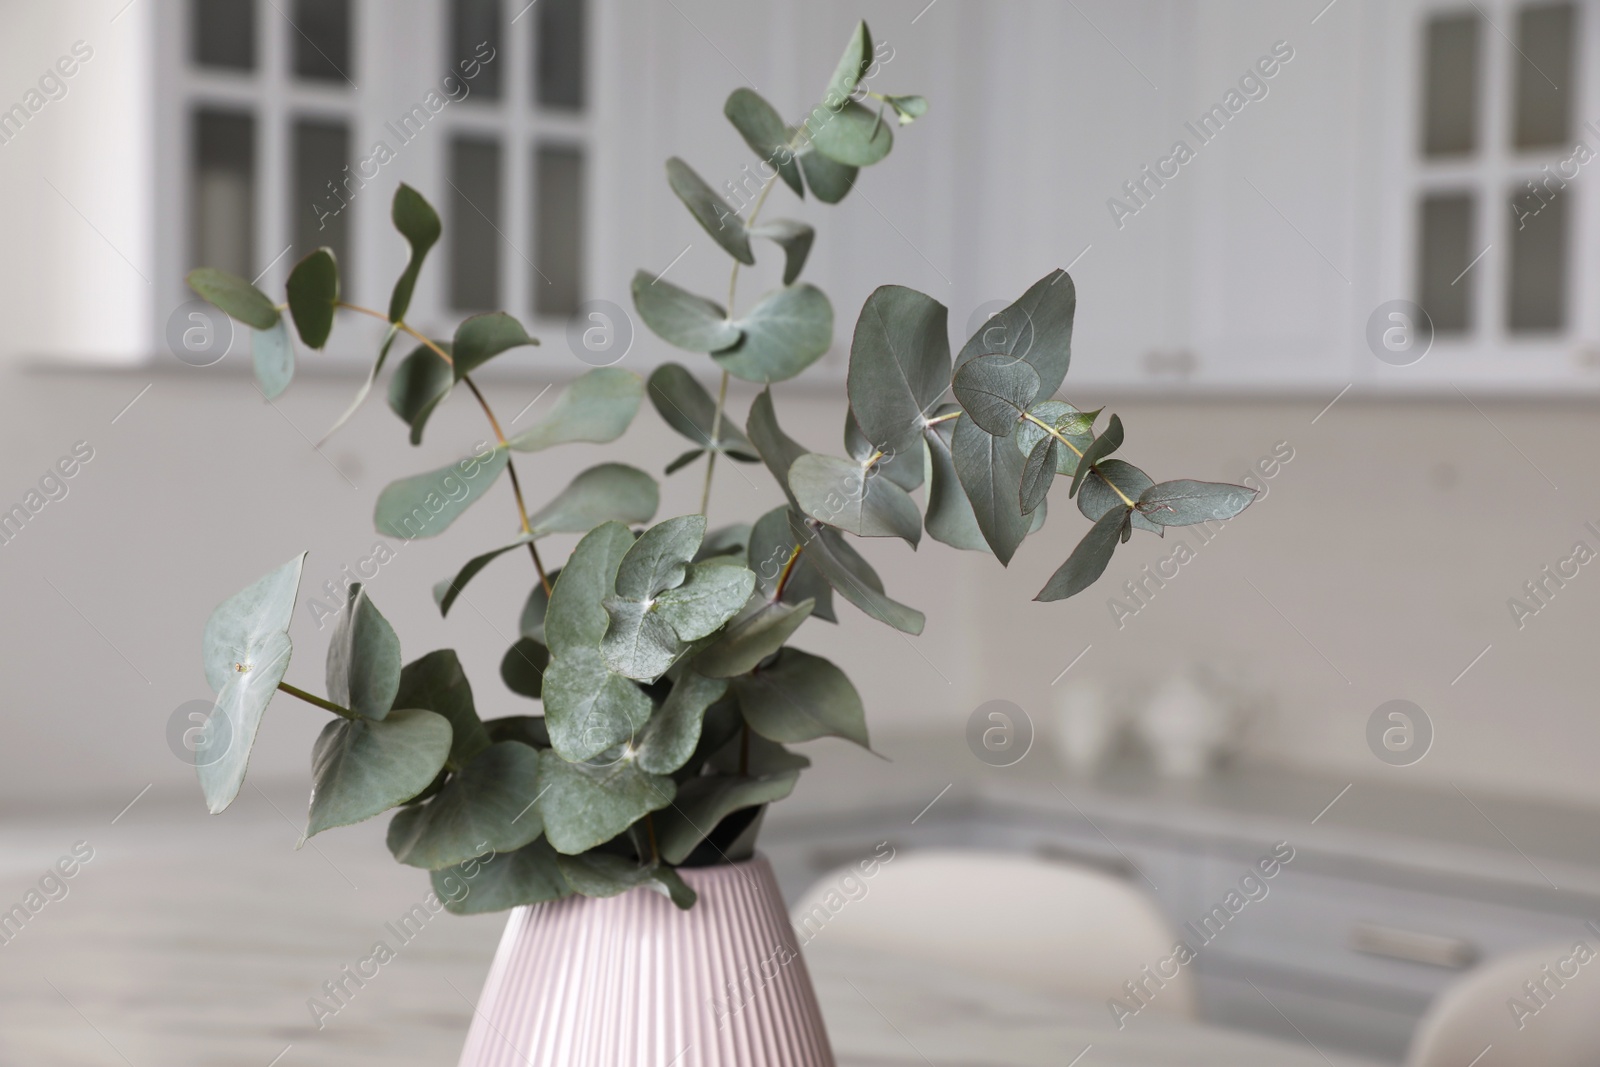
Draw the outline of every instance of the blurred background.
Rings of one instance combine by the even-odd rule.
[[[320,244],[336,249],[351,301],[381,307],[406,253],[387,216],[394,185],[410,182],[441,209],[446,236],[423,275],[410,320],[437,334],[471,311],[508,309],[544,340],[481,374],[502,418],[531,410],[595,360],[582,334],[600,328],[620,365],[642,372],[677,355],[629,316],[635,269],[719,294],[727,261],[675,202],[661,164],[679,154],[736,207],[751,197],[757,160],[720,113],[728,91],[749,84],[793,120],[811,107],[858,17],[880,45],[875,90],[926,95],[931,109],[836,208],[775,190],[771,212],[818,226],[808,272],[836,308],[833,351],[776,396],[785,429],[813,449],[839,451],[850,328],[874,286],[908,284],[947,304],[956,345],[1050,269],[1068,267],[1079,291],[1073,365],[1062,396],[1123,417],[1129,459],[1161,476],[1248,482],[1259,501],[1236,521],[1131,543],[1088,594],[1051,606],[1030,599],[1086,529],[1068,501],[1008,567],[937,544],[867,546],[892,595],[928,613],[927,633],[908,640],[851,610],[802,636],[856,679],[883,762],[827,741],[787,813],[771,814],[769,847],[789,893],[878,840],[1009,849],[1118,872],[1154,895],[1174,927],[1206,911],[1265,848],[1287,839],[1300,850],[1271,907],[1199,963],[1203,1017],[1396,1062],[1436,994],[1482,958],[1600,935],[1599,718],[1595,712],[1600,422],[1600,208],[1589,166],[1600,151],[1600,4],[1494,0],[933,0],[665,0],[85,0],[0,3],[0,292],[0,638],[0,906],[78,839],[184,879],[148,897],[180,934],[243,877],[204,857],[256,824],[270,861],[347,892],[312,852],[291,853],[318,715],[279,704],[269,712],[240,809],[208,821],[179,744],[187,702],[207,699],[198,636],[213,605],[274,564],[309,548],[290,682],[317,689],[325,635],[309,600],[374,553],[371,502],[385,483],[463,455],[483,433],[469,404],[447,404],[417,449],[378,395],[319,449],[368,370],[382,327],[343,319],[326,354],[303,354],[291,392],[268,404],[251,385],[246,337],[196,359],[185,270],[207,263],[277,291],[296,260]],[[530,578],[505,564],[443,620],[427,591],[467,554],[503,541],[500,510],[481,507],[438,542],[404,544],[369,584],[411,655],[459,648],[485,717],[529,711],[496,677]],[[71,928],[69,900],[0,951],[13,1019],[79,1019],[14,962],[34,950],[62,982],[96,973],[88,943],[54,954],[50,927]],[[362,856],[366,896],[327,904],[360,919],[426,890],[414,872],[389,866],[372,826],[332,833],[322,851]],[[782,499],[762,468],[720,467],[712,523],[751,519]],[[580,445],[525,466],[530,499],[550,495],[600,452]],[[680,443],[648,412],[622,442],[641,466],[661,468]],[[498,927],[474,920],[459,962],[470,995]],[[276,985],[284,1042],[303,1041],[305,983]],[[663,515],[696,508],[700,474],[664,479]],[[79,893],[116,901],[110,872],[89,863]],[[779,281],[770,255],[745,282],[746,299]],[[87,1029],[81,1063],[116,1062]],[[106,991],[137,983],[134,974],[97,973]],[[735,386],[730,405],[740,423],[752,394]],[[262,901],[255,935],[279,937]]]

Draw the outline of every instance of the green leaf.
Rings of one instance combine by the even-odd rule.
[[[325,246],[314,251],[298,262],[289,275],[286,285],[287,302],[299,336],[306,346],[313,349],[323,348],[332,330],[336,308],[340,298],[339,272],[333,252]]]
[[[650,717],[653,708],[649,697],[632,681],[610,669],[598,648],[580,648],[559,652],[544,672],[542,695],[552,747],[564,759],[576,761],[590,759],[622,743],[631,742]]]
[[[532,586],[519,619],[519,635],[544,642],[545,623],[550,597],[543,583],[536,582]],[[552,588],[559,577],[561,570],[549,571],[547,576]]]
[[[742,336],[741,329],[729,320],[727,311],[719,305],[641,270],[633,278],[631,289],[635,306],[644,322],[655,334],[676,347],[691,351],[708,353],[725,349],[738,343]]]
[[[605,765],[569,762],[552,749],[541,752],[540,771],[548,790],[541,801],[546,837],[558,852],[573,856],[612,839],[646,814],[671,805],[676,789],[672,778],[647,773],[629,758]]]
[[[796,460],[789,474],[790,485],[802,510],[816,520],[863,537],[893,536],[902,538],[915,547],[920,539],[922,524],[921,513],[906,491],[871,467],[856,462],[815,454],[807,454]]]
[[[800,169],[794,153],[788,146],[790,135],[781,117],[771,105],[751,89],[741,87],[731,93],[724,105],[724,113],[749,146],[764,162],[773,167],[797,196],[804,196]]]
[[[1060,386],[1070,365],[1072,328],[1076,300],[1074,283],[1064,270],[1055,270],[1032,285],[1021,298],[989,319],[966,343],[957,357],[957,367],[983,354],[999,354],[1024,359],[1035,369],[1040,380],[1038,395],[1049,398]]]
[[[823,106],[831,108],[836,107],[854,94],[862,77],[870,66],[873,56],[873,46],[869,29],[864,20],[857,23],[823,95]]]
[[[695,750],[700,740],[704,715],[708,708],[725,694],[728,687],[726,681],[702,676],[694,670],[685,669],[680,672],[663,704],[655,711],[638,738],[635,757],[640,768],[653,774],[670,774],[683,767]]]
[[[357,823],[394,808],[427,788],[444,765],[451,747],[451,728],[443,717],[425,709],[397,708],[384,721],[337,719],[325,726],[314,745],[312,763],[313,787],[305,835],[306,839],[327,829]]]
[[[815,604],[815,600],[807,599],[795,604],[763,602],[753,611],[736,619],[718,639],[699,653],[693,661],[696,671],[713,678],[729,678],[749,672],[769,656],[777,652],[811,614]]]
[[[502,717],[483,723],[491,742],[504,741],[513,741],[537,748],[550,748],[550,741],[544,716],[519,715]]]
[[[251,283],[236,275],[212,268],[198,268],[188,273],[186,280],[191,289],[199,296],[231,317],[258,331],[269,331],[278,325],[281,316],[271,300]]]
[[[515,451],[532,452],[562,444],[576,442],[607,443],[617,439],[625,432],[638,410],[644,391],[644,381],[635,372],[613,367],[591,369],[573,382],[550,411],[532,426],[509,440],[509,447]]]
[[[670,475],[691,464],[706,453],[706,449],[691,449],[682,453],[669,463],[662,472],[666,475]]]
[[[1085,476],[1077,498],[1080,512],[1092,521],[1096,521],[1108,510],[1115,507],[1127,507],[1122,495],[1135,501],[1154,484],[1146,473],[1129,463],[1115,458],[1102,460]],[[1164,536],[1164,529],[1135,510],[1131,517],[1131,527]]]
[[[361,583],[349,585],[347,603],[329,643],[326,665],[326,685],[329,700],[362,716],[376,720],[384,719],[394,702],[400,684],[401,654],[399,640],[392,627],[371,601]]]
[[[832,588],[804,550],[790,563],[791,556],[797,546],[803,544],[791,527],[791,510],[781,505],[764,514],[752,527],[747,552],[748,565],[756,572],[758,588],[769,601],[776,597],[779,583],[783,582],[782,604],[795,605],[807,600],[813,600],[812,616],[830,622],[838,622],[833,607]],[[793,512],[796,521],[809,533],[803,516]]]
[[[517,742],[506,741],[490,744],[425,804],[402,810],[389,822],[387,844],[397,862],[434,871],[465,862],[488,851],[507,852],[526,846],[544,831],[538,801],[543,786],[539,751]]]
[[[677,586],[685,580],[688,563],[692,560],[704,537],[706,521],[702,515],[686,515],[662,521],[644,532],[623,557],[617,568],[614,589],[617,595],[628,599],[642,601],[652,597],[663,590]]]
[[[442,715],[451,725],[452,739],[447,765],[452,769],[462,767],[491,743],[488,733],[478,717],[470,685],[454,650],[444,649],[432,652],[406,665],[402,670],[394,706],[401,709],[420,708]]]
[[[815,231],[812,226],[795,220],[780,219],[766,222],[748,230],[751,235],[772,240],[782,248],[785,254],[785,267],[782,281],[785,286],[790,286],[801,273],[815,238]]]
[[[850,100],[831,114],[826,114],[813,124],[811,138],[814,150],[838,163],[855,167],[872,165],[882,160],[892,150],[893,136],[891,127],[883,122],[881,114]]]
[[[382,344],[378,355],[362,384],[350,403],[318,442],[316,447],[320,448],[328,440],[351,418],[364,402],[383,367],[398,331],[396,327],[391,326]]]
[[[609,668],[626,677],[648,682],[654,681],[676,661],[683,644],[664,617],[653,610],[653,604],[617,597],[609,597],[603,602],[612,622],[600,649]]]
[[[432,588],[433,597],[443,616],[447,616],[450,609],[467,584],[492,561],[505,553],[529,543],[532,539],[527,537],[522,537],[512,543],[470,559],[453,578],[439,580]]]
[[[267,330],[251,330],[252,360],[256,380],[264,396],[269,400],[275,399],[287,389],[295,370],[295,354],[287,323],[278,317],[276,324]]]
[[[556,863],[564,879],[578,894],[593,898],[612,897],[638,887],[648,888],[665,896],[681,910],[689,910],[696,903],[697,895],[674,869],[660,864],[641,865],[626,857],[602,852],[587,852],[580,855],[557,855]]]
[[[754,265],[755,260],[743,220],[681,158],[673,157],[666,162],[667,177],[672,190],[687,207],[714,241],[730,255],[745,265]]]
[[[989,552],[989,546],[980,528],[975,514],[958,477],[951,450],[951,443],[955,428],[955,421],[945,421],[929,427],[923,432],[926,452],[928,491],[925,523],[928,534],[936,540],[959,549]],[[937,415],[961,411],[954,405],[943,405]]]
[[[920,95],[887,95],[883,99],[895,112],[900,125],[909,125],[928,111],[928,101]]]
[[[418,345],[397,367],[389,382],[388,400],[391,410],[410,427],[410,443],[420,445],[426,422],[434,410],[451,393],[456,381],[453,368],[425,345]],[[451,349],[447,342],[440,346],[447,352]]]
[[[768,740],[752,731],[747,734],[737,729],[735,734],[706,760],[706,767],[723,774],[762,777],[805,769],[811,765],[811,760],[805,756],[787,749],[782,745]]]
[[[837,162],[809,147],[797,156],[807,185],[820,202],[836,205],[850,191],[859,169]]]
[[[799,776],[798,770],[764,777],[704,776],[690,779],[679,786],[673,807],[656,820],[656,832],[662,858],[670,863],[682,863],[723,819],[737,811],[782,799],[790,794]]]
[[[388,317],[391,322],[401,322],[408,311],[418,277],[427,253],[441,236],[442,226],[439,216],[429,203],[412,187],[403,183],[397,187],[392,203],[391,218],[394,226],[408,242],[410,253],[407,265],[394,287],[389,307]]]
[[[1256,491],[1242,486],[1223,483],[1212,483],[1182,479],[1149,486],[1137,497],[1136,523],[1140,516],[1159,526],[1184,526],[1209,521],[1225,521],[1236,516],[1256,499]]]
[[[1021,484],[1025,459],[1006,438],[993,436],[968,417],[957,419],[951,441],[951,456],[959,479],[986,542],[1003,565],[1007,565],[1030,528],[1030,520],[1020,510]]]
[[[736,523],[708,530],[695,557],[695,562],[717,557],[725,557],[742,563],[746,562],[746,551],[752,526],[748,523]]]
[[[687,643],[709,636],[735,615],[754,591],[755,577],[751,571],[735,562],[717,558],[691,564],[686,579],[681,585],[664,591],[655,597],[655,609],[671,626],[681,640]]]
[[[199,777],[211,814],[221,812],[233,801],[243,781],[249,756],[262,716],[288,666],[292,650],[288,632],[305,557],[304,552],[220,604],[208,619],[203,638],[203,666],[208,683],[218,696],[211,718],[201,735],[194,755]]]
[[[947,334],[947,308],[927,295],[902,286],[888,285],[877,288],[864,304],[853,334],[847,381],[850,408],[862,433],[874,448],[899,454],[913,449],[927,422],[927,414],[945,394],[950,382],[951,359]]]
[[[784,648],[772,664],[732,682],[743,715],[752,730],[769,740],[781,743],[803,742],[829,736],[839,737],[869,748],[864,709],[859,696],[843,671],[827,660],[793,648]]]
[[[634,537],[625,525],[609,521],[594,528],[579,541],[555,582],[543,625],[544,636],[553,656],[559,660],[572,651],[597,651],[610,621],[600,601],[613,592],[615,576],[621,560],[634,543]]]
[[[475,454],[440,469],[390,483],[380,494],[375,507],[374,520],[377,532],[403,540],[410,540],[438,536],[491,487],[506,468],[509,454],[504,448],[495,448],[485,456]]]
[[[1130,509],[1124,507],[1106,512],[1092,527],[1069,557],[1051,577],[1034,600],[1045,602],[1066,599],[1090,587],[1105,571],[1128,522]]]
[[[448,912],[458,915],[486,914],[524,905],[560,899],[570,895],[572,891],[559,871],[556,852],[541,838],[513,852],[476,858],[459,865],[431,872],[431,881],[434,891]]]
[[[509,647],[502,659],[500,669],[502,681],[514,693],[532,699],[542,698],[543,678],[550,660],[548,648],[536,640],[528,637],[521,637]]]
[[[953,381],[955,395],[972,421],[988,433],[998,437],[1009,436],[1039,393],[1039,377],[1030,364],[1010,355],[983,355],[964,362],[956,372]]]
[[[747,314],[735,323],[742,336],[734,345],[712,352],[712,358],[734,377],[759,384],[786,380],[801,373],[827,351],[832,341],[833,311],[823,292],[808,283],[768,292]]]
[[[538,340],[528,335],[521,324],[513,317],[503,312],[491,312],[472,316],[458,326],[450,350],[454,363],[454,375],[458,381],[492,358],[512,348],[539,344]]]
[[[1056,474],[1060,444],[1055,438],[1046,436],[1040,439],[1025,461],[1020,493],[1020,506],[1024,514],[1030,514],[1044,502]]]
[[[909,492],[919,487],[923,482],[925,475],[921,447],[915,439],[904,450],[885,449],[874,459],[878,451],[861,430],[853,411],[846,409],[844,443],[847,454],[860,463],[875,462],[875,469],[890,481]]]
[[[767,467],[791,503],[798,507],[798,503],[789,485],[788,474],[794,463],[808,451],[784,433],[778,424],[769,388],[760,393],[751,406],[746,425],[748,436]]]
[[[725,411],[714,440],[712,430],[715,421],[715,403],[709,394],[685,367],[676,363],[664,363],[652,373],[647,384],[648,394],[657,412],[673,429],[700,447],[693,455],[710,448],[747,462],[757,460],[754,447]]]
[[[1080,458],[1071,485],[1069,496],[1076,496],[1085,476],[1098,462],[1113,453],[1123,442],[1124,432],[1119,416],[1112,414],[1107,429],[1093,441]]]
[[[533,537],[538,538],[557,533],[585,533],[599,524],[612,521],[630,524],[649,522],[659,506],[659,487],[650,475],[633,467],[616,463],[603,463],[581,472],[554,498],[528,518]]]
[[[870,616],[908,634],[921,634],[926,619],[922,613],[892,600],[884,594],[882,581],[868,563],[844,540],[843,535],[828,527],[816,526],[792,510],[788,515],[792,534],[804,547],[804,554],[833,589]]]
[[[1064,446],[1058,450],[1056,473],[1070,477],[1076,472],[1078,454],[1086,450],[1093,441],[1092,427],[1098,412],[1085,413],[1062,401],[1047,400],[1033,405],[1028,412],[1030,416],[1017,424],[1013,437],[1020,453],[1027,457],[1042,439],[1051,435],[1033,419],[1038,420],[1053,428],[1079,451]]]

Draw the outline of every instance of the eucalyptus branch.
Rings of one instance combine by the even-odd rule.
[[[1029,412],[1024,412],[1024,418],[1040,427],[1063,444],[1081,459],[1084,454],[1069,439],[1058,430]],[[1130,498],[1117,486],[1113,480],[1105,476],[1100,470],[1098,462],[1090,465],[1121,499],[1127,507],[1132,508],[1136,507],[1136,502]]]
[[[356,720],[360,718],[356,713],[337,704],[298,688],[286,682],[280,681],[277,688],[308,703],[351,720]]]

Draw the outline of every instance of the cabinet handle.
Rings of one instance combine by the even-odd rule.
[[[1355,951],[1370,955],[1457,970],[1467,969],[1479,958],[1479,950],[1468,940],[1428,934],[1363,922],[1352,927],[1349,938],[1350,947]]]
[[[1033,850],[1036,856],[1045,860],[1094,869],[1124,880],[1135,881],[1138,872],[1131,862],[1119,856],[1110,856],[1049,841],[1037,844]]]

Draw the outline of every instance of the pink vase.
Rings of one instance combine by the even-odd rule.
[[[683,912],[658,893],[640,888],[606,900],[579,896],[513,909],[485,985],[459,1065],[468,1067],[835,1067],[815,995],[770,865],[760,856],[734,865],[679,870],[700,898],[693,908]]]

